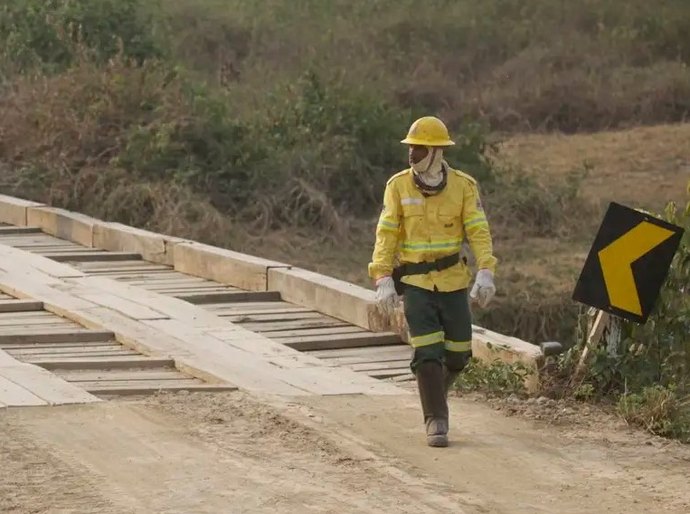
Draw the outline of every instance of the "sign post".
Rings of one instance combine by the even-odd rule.
[[[597,310],[585,347],[575,373],[576,377],[581,375],[590,348],[597,345],[602,338],[606,339],[609,353],[617,354],[621,336],[621,319],[645,324],[656,302],[683,234],[682,228],[637,210],[612,202],[608,208],[581,272],[573,294],[573,299]]]

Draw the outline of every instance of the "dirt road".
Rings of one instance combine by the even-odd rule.
[[[686,512],[690,506],[689,476],[690,450],[673,445],[661,447],[641,435],[613,434],[533,426],[531,422],[504,416],[479,403],[452,399],[454,437],[457,442],[447,449],[431,449],[424,446],[416,398],[321,397],[297,402],[258,402],[242,393],[171,395],[137,401],[117,401],[92,405],[0,411],[0,512],[118,512],[232,513],[237,512],[433,512],[466,513]]]

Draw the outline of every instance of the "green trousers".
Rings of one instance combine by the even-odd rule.
[[[431,291],[405,284],[404,295],[404,310],[410,333],[410,344],[415,349],[410,366],[414,374],[418,365],[427,361],[435,361],[445,365],[450,372],[461,372],[467,364],[471,356],[472,321],[467,288],[451,292]]]

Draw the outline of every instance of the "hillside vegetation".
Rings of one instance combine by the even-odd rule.
[[[500,295],[493,309],[479,314],[481,323],[532,340],[571,337],[577,312],[567,290],[596,227],[601,209],[580,187],[600,170],[578,157],[562,165],[554,179],[531,168],[531,163],[496,155],[496,134],[506,137],[525,131],[581,132],[684,121],[690,111],[690,8],[686,0],[648,1],[583,0],[571,2],[500,0],[430,0],[423,5],[407,0],[350,1],[144,0],[5,0],[0,7],[0,162],[2,191],[50,203],[103,218],[281,259],[364,284],[384,181],[407,163],[400,141],[414,117],[431,113],[446,119],[459,145],[448,154],[449,161],[479,178],[501,258]]]

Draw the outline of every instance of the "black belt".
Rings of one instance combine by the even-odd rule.
[[[393,269],[392,275],[395,285],[396,292],[402,296],[403,286],[401,280],[403,276],[426,274],[432,271],[441,271],[460,263],[460,253],[458,252],[441,258],[434,261],[429,261],[417,263],[405,263]]]

